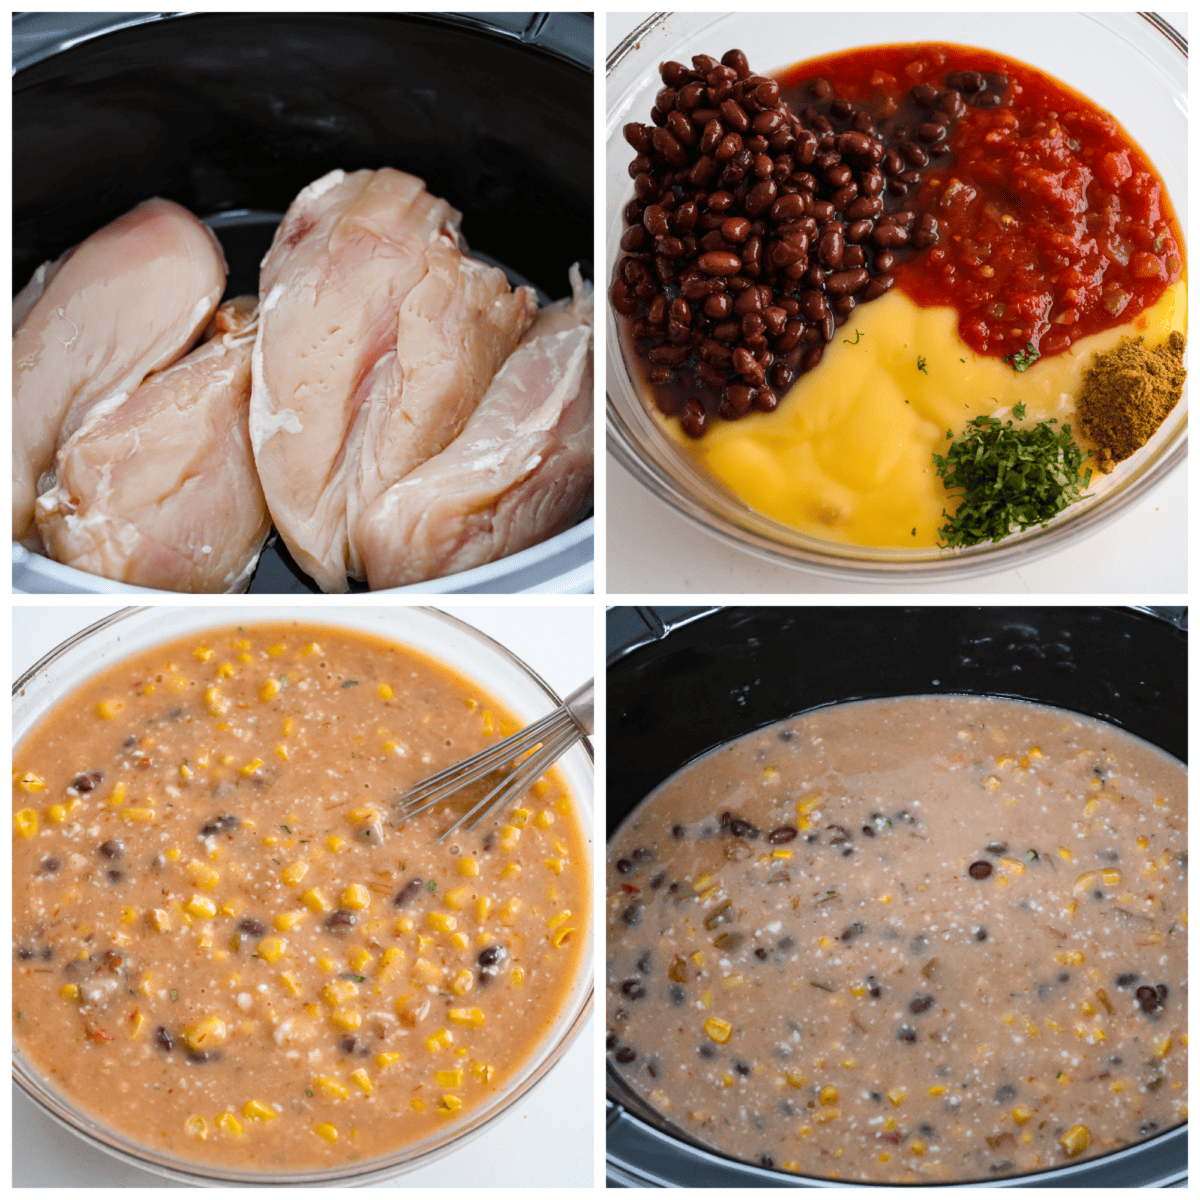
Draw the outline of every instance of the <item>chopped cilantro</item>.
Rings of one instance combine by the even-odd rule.
[[[855,338],[852,343],[849,339],[844,339],[844,344],[853,345],[857,345],[861,338],[861,332],[856,329],[855,332]]]
[[[281,825],[281,827],[286,833],[291,834],[292,831],[290,829],[287,825]]]
[[[341,686],[343,689],[352,687],[357,686],[359,681],[355,680],[348,680],[343,682]]]
[[[431,892],[435,891],[437,886],[436,881],[431,879],[427,884],[427,890]]]
[[[914,527],[911,532],[911,534],[914,538],[916,535],[916,528]]]
[[[1026,349],[1005,357],[1001,361],[1009,363],[1013,366],[1014,371],[1021,373],[1027,370],[1040,356],[1039,352],[1031,341],[1026,343]]]
[[[178,1001],[178,991],[175,989],[171,989],[170,994],[172,1001]]]
[[[988,541],[997,542],[1008,535],[1047,522],[1059,512],[1084,497],[1092,475],[1090,468],[1080,476],[1081,463],[1091,454],[1083,452],[1072,437],[1069,424],[1055,431],[1056,420],[1042,421],[1031,429],[1014,429],[1012,420],[1002,424],[999,418],[980,416],[972,419],[962,437],[953,441],[946,456],[934,454],[935,467],[948,492],[956,490],[960,501],[952,518],[946,511],[947,522],[939,532],[944,546],[961,547]],[[1016,405],[1013,412],[1020,420],[1024,415],[1024,405]]]
[[[314,1094],[311,1089],[306,1089],[306,1093],[308,1097],[312,1098]]]
[[[918,356],[917,361],[917,367],[918,371],[928,374],[926,367],[926,359],[922,356]]]

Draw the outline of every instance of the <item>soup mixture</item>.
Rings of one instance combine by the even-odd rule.
[[[1056,1167],[1140,1141],[1186,1120],[1187,1041],[1186,772],[1178,760],[1111,726],[1057,709],[992,698],[921,696],[838,705],[786,721],[723,746],[681,770],[631,813],[611,840],[608,864],[608,1046],[610,1062],[632,1089],[689,1137],[723,1153],[777,1170],[835,1179],[889,1183],[981,1180]]]
[[[151,650],[109,669],[68,698],[16,749],[14,761],[14,1037],[17,1050],[69,1100],[136,1143],[201,1163],[278,1172],[356,1163],[438,1135],[505,1090],[554,1025],[581,966],[589,900],[587,842],[562,781],[546,775],[518,803],[439,845],[435,839],[466,806],[460,800],[395,827],[390,805],[405,789],[519,727],[509,714],[478,688],[410,650],[350,631],[291,623],[219,629]]]

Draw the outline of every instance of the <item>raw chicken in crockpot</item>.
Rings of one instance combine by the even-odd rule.
[[[56,449],[75,431],[95,404],[120,404],[152,372],[168,366],[193,347],[216,309],[225,285],[226,271],[222,250],[214,235],[186,209],[170,201],[156,198],[145,202],[87,238],[57,263],[40,270],[15,303],[15,317],[26,310],[13,341],[13,538],[29,533],[37,494],[53,481],[42,478],[51,467]]]
[[[122,402],[95,406],[56,455],[56,485],[37,500],[36,521],[46,547],[57,561],[97,575],[143,587],[205,593],[243,590],[247,584],[270,526],[249,443],[247,415],[251,386],[251,359],[257,327],[257,297],[242,297],[222,305],[208,330],[209,340],[169,368],[152,376]]]
[[[486,388],[475,379],[491,357],[498,368],[532,317],[532,298],[509,292],[502,273],[464,262],[457,245],[459,214],[412,176],[387,168],[378,171],[332,172],[305,188],[291,205],[263,263],[260,280],[261,318],[255,353],[250,425],[255,457],[272,517],[296,561],[326,592],[346,591],[348,570],[359,573],[349,534],[347,511],[353,489],[366,488],[372,497],[395,480],[387,472],[407,470],[452,440]],[[405,362],[398,361],[398,337],[405,339]]]
[[[570,269],[573,297],[546,307],[498,373],[461,433],[450,445],[393,485],[367,510],[356,532],[372,589],[402,586],[470,569],[522,550],[565,529],[577,514],[592,486],[593,297],[577,266]]]

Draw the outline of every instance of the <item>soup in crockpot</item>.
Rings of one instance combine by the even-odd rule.
[[[725,745],[682,769],[632,812],[611,840],[608,861],[608,1052],[611,1065],[634,1091],[691,1139],[732,1157],[790,1173],[857,1182],[922,1183],[986,1180],[1052,1168],[1135,1143],[1186,1120],[1187,1016],[1186,772],[1181,762],[1117,728],[1066,711],[998,698],[918,696],[838,705],[796,717]]]

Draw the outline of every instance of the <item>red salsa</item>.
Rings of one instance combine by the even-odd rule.
[[[992,86],[985,106],[968,104],[948,135],[950,154],[934,159],[907,204],[936,218],[942,235],[932,248],[894,266],[896,285],[921,306],[952,306],[959,312],[959,334],[974,351],[996,357],[1060,354],[1075,340],[1126,322],[1157,301],[1183,273],[1182,239],[1164,188],[1148,161],[1112,117],[1040,71],[988,51],[951,45],[923,44],[866,48],[800,64],[782,77],[788,93],[821,76],[829,80],[838,96],[869,108],[881,118],[896,112],[922,83],[934,94],[944,92],[948,74],[958,86],[967,77],[987,78]]]

